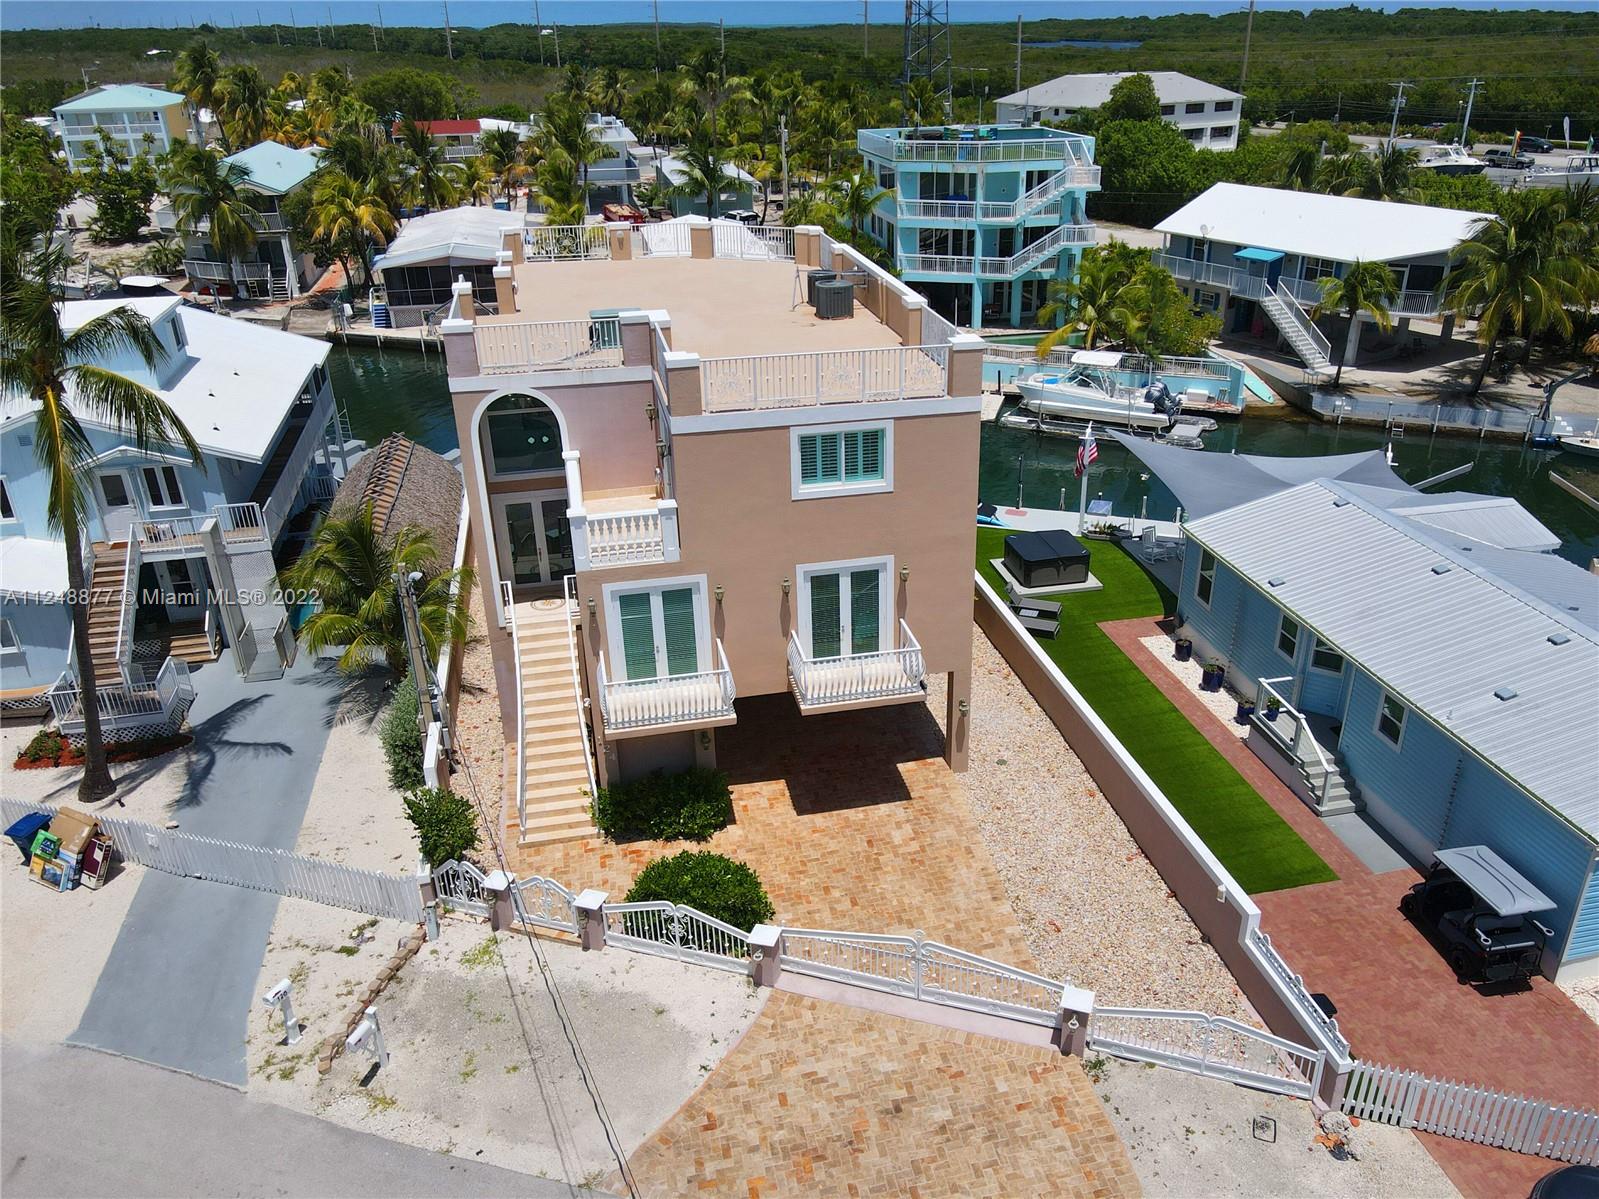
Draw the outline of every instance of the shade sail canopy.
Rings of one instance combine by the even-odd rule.
[[[1159,444],[1112,430],[1106,432],[1153,471],[1176,497],[1189,519],[1197,519],[1315,479],[1341,480],[1402,492],[1413,490],[1390,468],[1382,451],[1374,450],[1355,454],[1303,457],[1274,457],[1200,452]]]
[[[1488,847],[1479,845],[1437,850],[1434,856],[1466,884],[1476,896],[1502,917],[1546,911],[1556,906],[1554,902]]]

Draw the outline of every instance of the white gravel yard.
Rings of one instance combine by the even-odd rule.
[[[1230,973],[1190,920],[1064,739],[975,624],[970,768],[962,778],[984,842],[1000,874],[1025,937],[1043,972],[1094,990],[1103,1004],[1201,1010],[1259,1024]],[[942,676],[930,682],[928,703],[937,720],[944,711]]]
[[[1181,663],[1173,655],[1173,639],[1161,633],[1140,639],[1142,645],[1151,652],[1155,659],[1192,692],[1241,740],[1247,739],[1251,723],[1236,720],[1238,696],[1225,686],[1221,691],[1213,692],[1202,690],[1200,686],[1204,663],[1196,658]]]
[[[505,790],[504,772],[507,762],[505,735],[501,719],[492,653],[485,631],[489,627],[480,585],[474,585],[469,602],[473,631],[466,642],[461,669],[461,691],[453,712],[460,752],[467,762],[494,827],[482,828],[482,846],[485,852],[499,834]],[[470,796],[472,790],[462,777],[453,784],[456,792]]]

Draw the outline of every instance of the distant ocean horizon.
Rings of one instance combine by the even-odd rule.
[[[208,0],[8,0],[0,9],[0,30],[146,27],[187,29],[207,22],[220,27],[265,24],[312,26],[319,24],[441,27],[446,0]],[[1026,21],[1168,16],[1179,13],[1221,15],[1243,11],[1246,0],[950,0],[951,23],[1010,23],[1020,14]],[[731,27],[860,24],[863,0],[659,0],[659,20],[673,24],[726,24]],[[540,20],[546,25],[648,24],[656,17],[652,0],[455,0],[447,5],[451,26],[467,28]],[[1597,10],[1597,0],[1363,0],[1361,7],[1392,11],[1403,8],[1449,7],[1509,10]],[[902,22],[903,5],[891,0],[865,0],[867,15],[872,25],[897,26]],[[1306,11],[1346,6],[1348,0],[1259,0],[1258,9]]]

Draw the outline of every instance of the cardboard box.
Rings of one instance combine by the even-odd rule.
[[[60,850],[79,856],[84,846],[97,832],[98,822],[94,816],[76,809],[64,807],[57,812],[50,824],[49,831],[60,839]]]
[[[69,891],[74,885],[73,872],[64,867],[55,859],[34,858],[29,870],[36,881],[55,891]]]
[[[32,844],[31,852],[33,860],[47,860],[53,858],[59,850],[59,837],[45,829],[41,829],[36,835]]]

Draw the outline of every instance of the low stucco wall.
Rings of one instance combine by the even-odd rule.
[[[976,577],[975,620],[1067,741],[1165,882],[1230,970],[1255,1009],[1273,1033],[1296,1042],[1324,1046],[1321,1030],[1311,1026],[1279,988],[1279,984],[1248,944],[1250,931],[1259,925],[1259,910],[1135,760],[981,577]],[[1330,1061],[1321,1093],[1326,1097],[1338,1070]]]

